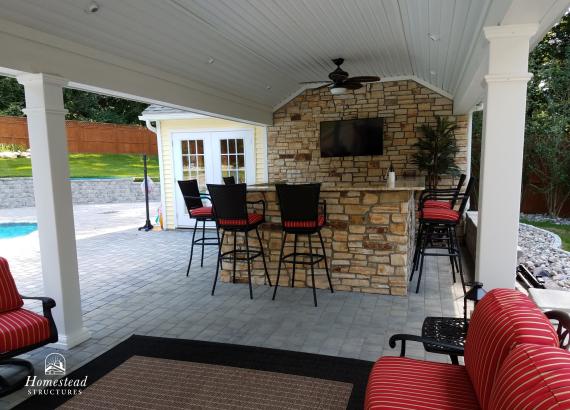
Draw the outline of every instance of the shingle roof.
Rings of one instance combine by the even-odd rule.
[[[162,106],[154,104],[151,104],[150,106],[145,109],[142,113],[143,117],[144,115],[159,114],[175,114],[192,113],[189,111],[187,111],[175,108],[167,107]]]

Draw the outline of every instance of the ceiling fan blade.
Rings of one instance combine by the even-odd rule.
[[[359,83],[351,82],[346,82],[338,86],[341,87],[343,87],[347,89],[354,90],[359,89],[363,87],[363,84]]]
[[[331,81],[329,80],[320,80],[318,81],[306,81],[298,83],[300,84],[314,84],[327,83],[331,83]]]
[[[346,80],[346,82],[353,82],[362,83],[371,82],[375,82],[380,80],[380,77],[376,76],[357,76],[355,77],[351,77]]]

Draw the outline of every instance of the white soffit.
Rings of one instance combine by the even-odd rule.
[[[0,0],[0,18],[67,40],[200,85],[219,94],[226,94],[269,110],[277,106],[300,89],[299,82],[325,79],[334,67],[330,58],[345,57],[344,69],[352,75],[377,75],[383,78],[414,78],[449,95],[456,95],[473,67],[473,55],[477,54],[483,26],[500,24],[511,5],[519,0],[217,0],[97,0],[101,10],[94,14],[85,13],[89,0]],[[524,16],[512,15],[512,20],[535,18],[537,13],[549,14],[561,1],[541,0]]]

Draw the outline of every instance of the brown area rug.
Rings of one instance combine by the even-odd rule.
[[[178,409],[183,408],[218,409],[346,409],[350,398],[353,386],[349,383],[281,373],[211,364],[138,356],[133,356],[88,387],[82,394],[67,401],[59,408],[66,409]]]

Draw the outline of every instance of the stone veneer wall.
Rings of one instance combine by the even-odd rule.
[[[285,180],[292,182],[311,182],[315,181],[328,182],[376,182],[380,181],[390,164],[394,165],[397,175],[417,173],[417,168],[409,161],[414,150],[413,145],[418,139],[417,127],[425,123],[435,124],[436,116],[445,116],[457,122],[456,138],[460,149],[456,161],[460,168],[466,169],[467,139],[467,116],[452,116],[452,101],[425,87],[411,80],[368,84],[367,87],[334,97],[327,88],[306,91],[295,98],[274,113],[274,125],[268,128],[268,163],[270,181]],[[345,157],[341,158],[321,158],[319,144],[319,122],[324,121],[382,117],[385,119],[384,140],[384,156]],[[451,179],[442,180],[442,185],[451,184]]]
[[[124,202],[135,202],[144,201],[144,195],[140,187],[141,182],[133,182],[132,179],[124,178],[119,179],[75,179],[71,180],[71,184],[73,203],[78,204],[90,204]],[[35,204],[34,199],[33,182],[32,178],[0,178],[0,208],[33,207]],[[148,197],[152,201],[160,201],[160,183],[154,181],[154,188]]]
[[[367,191],[351,190],[336,191],[325,188],[320,194],[327,204],[327,224],[322,230],[334,290],[397,295],[406,295],[411,266],[414,236],[415,215],[414,196],[413,191]],[[266,222],[259,229],[264,246],[268,271],[273,285],[276,281],[282,236],[280,213],[275,191],[261,192],[248,192],[248,200],[255,201],[262,199],[266,202]],[[295,287],[308,287],[312,286],[309,268],[298,264],[295,275]],[[265,284],[264,269],[261,258],[256,258],[252,264],[252,283]],[[315,266],[315,283],[317,288],[327,289],[328,285],[323,262]],[[283,264],[279,284],[284,287],[292,282],[292,264]],[[238,262],[236,268],[236,281],[247,284],[247,263]],[[220,280],[231,282],[232,262],[223,262]],[[309,252],[307,235],[298,235],[298,252]],[[226,234],[224,241],[223,252],[233,249],[233,235]],[[260,247],[254,232],[249,232],[249,247]],[[313,251],[322,252],[318,236],[312,235]],[[288,235],[286,254],[293,250],[293,235]],[[241,247],[244,243],[244,235],[239,233],[237,242]],[[257,206],[258,213],[261,208]]]

